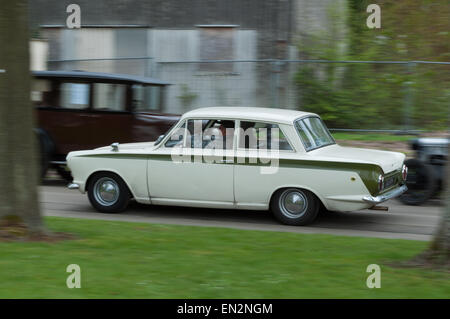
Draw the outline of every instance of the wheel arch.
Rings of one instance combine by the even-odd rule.
[[[328,208],[326,202],[322,196],[318,195],[318,192],[315,190],[309,187],[306,187],[302,185],[283,185],[274,190],[270,195],[269,200],[269,208],[271,204],[274,196],[274,195],[280,191],[290,188],[295,188],[308,191],[314,195],[319,201],[321,205],[323,205],[327,210]]]
[[[90,182],[94,176],[103,173],[111,173],[118,176],[124,183],[127,187],[130,194],[131,198],[135,198],[135,195],[129,183],[122,177],[120,173],[114,170],[110,169],[100,169],[90,173],[86,180],[85,187],[84,191],[88,192],[88,187]]]

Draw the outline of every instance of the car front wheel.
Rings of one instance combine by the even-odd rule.
[[[290,225],[306,225],[312,223],[318,214],[320,206],[319,200],[310,192],[305,190],[294,188],[289,188],[278,191],[273,197],[271,203],[271,209],[275,217],[282,223]]]
[[[119,176],[113,173],[104,172],[106,173],[98,173],[91,178],[88,183],[88,198],[94,208],[103,213],[119,213],[125,210],[128,205],[130,197],[130,193],[126,184]]]

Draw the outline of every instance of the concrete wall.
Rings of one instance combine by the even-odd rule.
[[[192,29],[199,25],[223,24],[228,25],[238,25],[240,29],[250,29],[259,31],[258,42],[258,58],[276,57],[285,53],[285,46],[276,44],[289,41],[291,34],[292,10],[293,0],[191,0],[187,1],[173,0],[77,0],[76,2],[81,8],[81,20],[82,26],[138,25],[160,29]],[[74,0],[30,0],[30,22],[33,29],[37,29],[42,25],[57,25],[65,27],[67,17],[66,8]]]
[[[240,105],[257,106],[256,92],[258,75],[255,63],[232,63],[224,71],[218,70],[205,70],[204,66],[197,63],[170,63],[174,61],[200,61],[200,36],[201,30],[150,30],[151,43],[150,48],[151,56],[155,57],[157,68],[154,75],[176,85],[170,87],[167,101],[168,111],[173,112],[183,112],[195,107],[200,107],[218,105]],[[245,30],[235,29],[233,33],[233,60],[239,60],[256,59],[257,51],[257,32],[252,30]],[[185,94],[192,94],[196,96],[190,104],[182,103]]]
[[[166,111],[178,113],[197,106],[224,105],[271,106],[298,108],[301,103],[294,78],[300,64],[286,64],[275,66],[269,63],[236,63],[215,72],[197,64],[168,62],[198,60],[202,59],[202,25],[234,25],[232,44],[232,60],[259,59],[287,59],[308,58],[307,52],[318,38],[323,42],[337,47],[338,58],[346,55],[346,0],[192,0],[188,1],[170,0],[78,0],[81,10],[81,30],[67,30],[65,25],[68,14],[65,9],[73,0],[30,0],[30,20],[33,28],[46,25],[42,34],[50,42],[49,59],[77,59],[149,56],[152,60],[70,62],[49,64],[51,69],[80,69],[94,71],[126,73],[158,77],[174,83],[169,90]],[[192,102],[187,104],[185,97],[190,95]]]
[[[227,71],[217,70],[209,70],[198,63],[178,63],[185,61],[197,61],[201,59],[201,36],[202,28],[187,29],[103,28],[83,28],[78,30],[60,29],[48,29],[43,33],[49,38],[52,45],[52,59],[63,60],[88,59],[106,59],[99,61],[74,61],[50,63],[50,69],[79,70],[132,74],[157,77],[173,84],[168,91],[166,112],[180,113],[195,107],[200,107],[216,105],[237,105],[262,106],[263,101],[269,101],[263,96],[269,91],[263,90],[258,94],[257,85],[260,78],[256,63],[232,63]],[[232,33],[232,53],[229,59],[234,60],[252,60],[257,59],[257,40],[258,32],[254,30],[242,30],[234,27],[230,32]],[[150,56],[152,60],[108,60],[108,58],[129,57],[141,57]],[[197,96],[191,103],[183,103],[183,96],[187,94],[191,94]]]

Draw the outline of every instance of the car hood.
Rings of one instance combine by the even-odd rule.
[[[151,148],[153,147],[155,142],[153,141],[154,142],[149,142],[129,143],[119,144],[119,152],[123,150],[135,150],[147,148]],[[103,146],[105,147],[96,148],[95,151],[101,150],[100,151],[106,150],[110,150],[111,148],[111,146]]]
[[[347,147],[343,147],[336,144],[317,149],[309,152],[309,155],[321,157],[328,160],[345,161],[374,164],[380,166],[385,174],[401,168],[405,158],[403,153],[360,148]]]

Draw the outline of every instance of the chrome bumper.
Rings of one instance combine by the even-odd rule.
[[[388,200],[399,196],[405,192],[406,192],[408,188],[407,187],[406,185],[402,185],[401,187],[397,188],[379,196],[374,197],[372,196],[365,196],[364,195],[363,200],[370,203],[377,204],[384,202]]]
[[[67,188],[72,190],[77,189],[81,188],[80,187],[80,185],[75,183],[71,183],[67,185]]]

